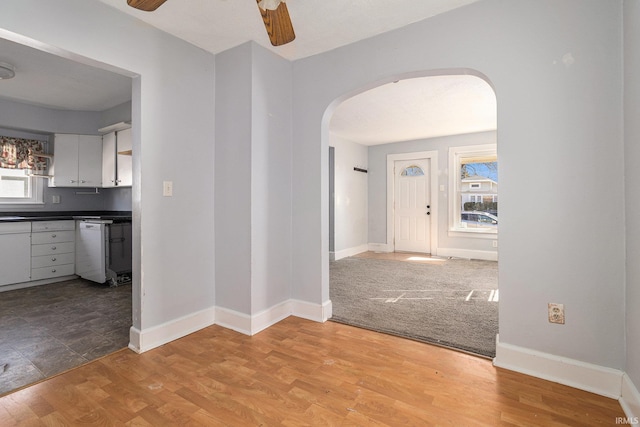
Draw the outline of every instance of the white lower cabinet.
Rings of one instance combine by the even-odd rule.
[[[0,259],[0,286],[29,281],[31,270],[30,256],[31,250],[31,222],[12,222],[0,224]]]
[[[71,220],[65,220],[61,221],[44,221],[32,223],[31,252],[31,280],[38,280],[73,275],[75,270],[75,221]]]

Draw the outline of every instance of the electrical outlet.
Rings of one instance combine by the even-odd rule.
[[[556,303],[548,303],[548,313],[549,323],[565,324],[565,320],[564,305]]]

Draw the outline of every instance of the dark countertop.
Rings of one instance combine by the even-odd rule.
[[[46,212],[0,212],[0,223],[9,222],[34,221],[72,220],[81,219],[101,219],[125,221],[131,220],[132,216],[131,211],[50,211]]]

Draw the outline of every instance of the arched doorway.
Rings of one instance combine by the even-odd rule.
[[[399,290],[387,298],[384,293],[367,295],[367,285],[353,295],[362,304],[344,309],[340,306],[343,295],[331,292],[334,316],[340,318],[344,312],[355,313],[374,319],[388,319],[394,316],[377,316],[381,307],[375,305],[382,301],[383,305],[409,303],[419,310],[417,301],[460,300],[464,303],[492,305],[489,316],[496,318],[489,323],[490,350],[482,349],[476,353],[492,356],[497,332],[497,266],[487,274],[486,260],[497,260],[497,222],[484,227],[466,221],[469,195],[475,200],[484,196],[492,199],[485,206],[497,210],[497,173],[488,188],[471,186],[461,181],[460,167],[481,162],[497,166],[496,148],[496,99],[494,91],[483,76],[467,70],[419,76],[406,76],[336,101],[325,113],[329,143],[335,152],[333,205],[334,243],[335,249],[331,257],[339,260],[365,253],[377,257],[400,252],[418,252],[421,256],[409,256],[409,261],[443,265],[453,258],[465,258],[486,261],[477,265],[495,286],[473,282],[473,270],[463,273],[470,276],[468,289],[457,284],[441,289],[403,289],[411,292],[403,296],[402,281],[388,284],[386,291]],[[469,154],[479,150],[486,151],[488,146],[493,146],[493,157],[476,158]],[[428,175],[401,174],[407,167],[416,171],[415,165]],[[371,328],[391,332],[398,330],[382,323]],[[456,347],[473,353],[476,346],[463,343]],[[455,348],[457,343],[444,340],[439,336],[430,342],[443,341]],[[406,265],[397,267],[405,272],[411,269]],[[353,323],[363,327],[362,318]],[[486,322],[469,319],[477,324]],[[331,276],[330,290],[334,290]],[[380,277],[371,279],[379,283]],[[404,334],[413,337],[414,332]]]

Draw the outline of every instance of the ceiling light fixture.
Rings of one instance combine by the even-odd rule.
[[[258,4],[259,7],[264,10],[270,10],[275,11],[279,7],[280,3],[284,3],[286,1],[282,0],[261,0]]]
[[[0,62],[0,80],[10,79],[14,77],[15,75],[15,68],[11,65],[7,63],[3,62]]]

